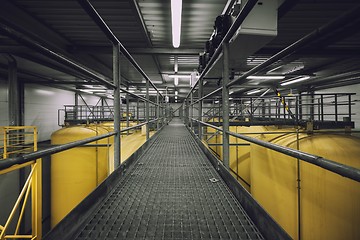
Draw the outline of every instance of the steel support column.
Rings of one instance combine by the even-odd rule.
[[[139,98],[137,98],[136,109],[137,124],[141,123],[140,122],[139,117]]]
[[[200,79],[198,90],[198,96],[200,100],[202,97],[203,93],[203,79]],[[202,121],[202,100],[199,101],[198,104],[198,120],[201,121]],[[198,135],[200,140],[202,140],[202,126],[200,123],[198,126]]]
[[[159,93],[157,93],[156,100],[156,105],[157,103],[156,110],[156,117],[158,120],[156,122],[156,130],[158,131],[160,127],[160,121],[159,123],[160,119],[160,106],[159,97]]]
[[[227,87],[229,80],[229,44],[224,42],[223,47],[223,74],[222,79],[223,83],[222,94],[222,110],[223,132],[222,136],[223,146],[223,163],[226,168],[229,169],[229,134],[226,132],[229,131],[229,88]]]
[[[190,120],[189,118],[190,122],[190,126],[191,130],[193,127],[193,123],[192,118],[194,117],[193,114],[193,92],[191,92],[190,97],[190,104],[189,106],[190,110],[189,108],[190,112]]]
[[[115,86],[114,93],[114,130],[116,134],[114,138],[114,169],[118,168],[120,166],[121,158],[121,154],[120,150],[121,144],[120,121],[120,110],[121,106],[120,91],[120,84],[121,80],[120,73],[120,46],[118,43],[117,45],[113,45],[113,81]]]
[[[150,112],[149,106],[149,80],[146,80],[146,98],[148,101],[146,101],[146,124],[147,122],[146,127],[146,140],[150,139],[149,138],[149,132],[150,128],[149,119],[149,110]]]
[[[129,128],[129,95],[130,94],[126,93],[126,115],[125,113],[126,121],[126,127]],[[127,135],[129,135],[129,131],[127,131]],[[129,90],[128,86],[127,89],[128,90]]]

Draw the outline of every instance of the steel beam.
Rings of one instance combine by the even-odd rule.
[[[120,112],[121,105],[120,90],[121,77],[120,76],[120,46],[116,44],[116,45],[113,46],[113,77],[115,86],[114,93],[114,130],[116,134],[114,138],[114,169],[118,168],[120,166],[121,158],[121,142],[120,123],[121,119]]]
[[[199,83],[198,92],[198,98],[201,99],[203,95],[203,79],[201,79]],[[202,121],[202,115],[203,111],[202,106],[202,100],[199,100],[198,103],[198,112],[199,110],[198,119],[200,121]],[[202,140],[202,126],[200,123],[198,126],[198,135],[200,140]]]
[[[224,166],[228,169],[230,169],[229,161],[230,157],[229,140],[229,136],[227,132],[229,129],[229,89],[227,85],[229,81],[229,44],[227,43],[223,43],[223,66],[222,87],[223,85],[222,92],[222,114],[223,132],[222,136],[223,146],[222,150],[223,152],[223,162]]]
[[[78,0],[79,3],[88,14],[98,26],[107,37],[110,42],[115,45],[119,45],[120,46],[120,50],[123,55],[131,64],[151,85],[157,92],[161,95],[161,94],[155,85],[147,75],[141,68],[135,60],[121,43],[100,15],[88,0]]]
[[[146,115],[146,140],[150,139],[149,138],[150,126],[149,119],[150,121],[149,116],[150,107],[149,105],[149,87],[150,83],[147,79],[146,84],[146,98],[148,101],[146,101],[146,105],[145,109]]]
[[[21,125],[21,121],[20,117],[22,116],[21,111],[21,103],[19,87],[19,83],[17,75],[17,63],[15,59],[15,58],[11,57],[8,57],[8,106],[9,116],[9,125],[12,126],[17,126]]]

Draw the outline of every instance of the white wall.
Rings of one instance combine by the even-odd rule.
[[[319,93],[355,93],[357,94],[352,96],[352,100],[355,101],[355,105],[352,105],[351,109],[353,114],[356,114],[351,117],[355,124],[355,128],[359,129],[360,127],[360,84],[355,84],[357,85],[352,85],[328,89],[315,92],[316,94]],[[341,113],[348,113],[348,111],[347,106],[339,106],[339,108],[338,112]],[[342,116],[338,119],[342,121]],[[343,97],[341,100],[345,100]]]
[[[58,109],[64,108],[64,105],[74,105],[74,92],[67,91],[34,84],[25,84],[24,103],[25,101],[24,111],[25,125],[38,126],[38,141],[49,140],[52,132],[53,132],[60,128],[58,125]]]

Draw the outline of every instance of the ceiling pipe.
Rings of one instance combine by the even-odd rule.
[[[14,40],[46,56],[79,72],[86,75],[104,85],[110,88],[115,88],[115,85],[110,82],[112,80],[105,76],[91,69],[76,62],[68,57],[63,55],[59,53],[55,50],[49,48],[43,45],[38,41],[32,38],[27,36],[25,32],[15,27],[5,19],[0,16],[0,32]]]
[[[190,95],[190,94],[195,88],[198,84],[200,80],[201,79],[205,77],[207,73],[211,70],[214,64],[218,59],[218,58],[222,53],[222,47],[223,43],[228,43],[233,36],[241,25],[247,16],[253,8],[257,2],[259,0],[248,0],[237,17],[220,44],[219,45],[212,57],[209,61],[205,68],[202,72],[199,78],[189,92],[186,97],[187,99]],[[219,88],[214,94],[217,92],[220,92],[222,88],[221,89]]]
[[[360,16],[360,5],[327,24],[323,26],[316,29],[310,33],[287,47],[271,57],[269,59],[253,68],[244,74],[240,77],[228,83],[227,87],[233,86],[233,85],[247,82],[247,77],[255,74],[269,66],[274,63],[288,56],[293,54],[305,46],[326,35],[335,31],[335,29],[343,27],[347,22],[352,21]]]
[[[150,85],[162,96],[162,95],[155,85],[147,75],[141,68],[135,60],[121,43],[117,37],[114,34],[109,27],[96,10],[88,0],[78,0],[79,4],[82,6],[85,11],[98,26],[106,36],[110,42],[114,45],[119,45],[120,47],[120,51],[139,73],[148,81],[149,81]]]

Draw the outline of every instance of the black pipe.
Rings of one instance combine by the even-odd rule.
[[[252,143],[265,147],[284,154],[292,157],[300,159],[304,161],[328,170],[332,172],[359,182],[360,182],[360,169],[349,166],[342,164],[314,155],[275,144],[240,134],[235,133],[228,131],[225,132],[233,136]],[[224,131],[220,128],[212,125],[198,120],[194,119],[192,120],[213,128],[219,131],[223,132]]]
[[[52,147],[27,154],[25,154],[21,156],[12,158],[8,158],[0,161],[0,170],[2,170],[10,167],[17,164],[21,164],[24,163],[53,154],[66,150],[82,145],[99,140],[110,137],[116,135],[116,132],[111,132],[109,133],[89,138],[82,140],[76,141],[53,147]]]
[[[212,57],[207,64],[205,68],[202,72],[199,78],[189,92],[185,98],[185,99],[189,97],[190,94],[195,88],[198,84],[200,80],[201,79],[211,70],[214,64],[218,59],[218,58],[222,52],[222,47],[223,43],[228,43],[230,39],[231,39],[245,19],[257,2],[259,0],[248,0],[244,6],[241,10],[241,11],[232,25],[214,53]]]
[[[88,0],[78,0],[79,3],[83,8],[86,12],[98,26],[111,42],[114,46],[119,44],[121,52],[134,67],[151,85],[158,93],[159,93],[161,97],[162,95],[155,85],[141,68],[135,60],[121,43],[117,37],[114,34],[96,10]]]
[[[45,46],[39,42],[29,37],[19,29],[15,27],[5,19],[0,17],[0,32],[14,40],[52,59],[67,66],[80,72],[94,79],[108,87],[114,89],[115,85],[110,82],[112,80],[101,74],[90,69],[85,66],[83,66],[71,59]]]
[[[264,62],[258,65],[247,72],[240,77],[228,83],[227,87],[233,86],[235,84],[240,82],[244,83],[248,81],[243,81],[249,76],[255,74],[281,59],[289,55],[293,54],[301,48],[317,39],[326,35],[327,34],[334,32],[335,29],[344,26],[347,22],[357,18],[360,14],[360,6],[358,6],[334,20],[324,26],[318,28],[279,52],[268,59]]]

